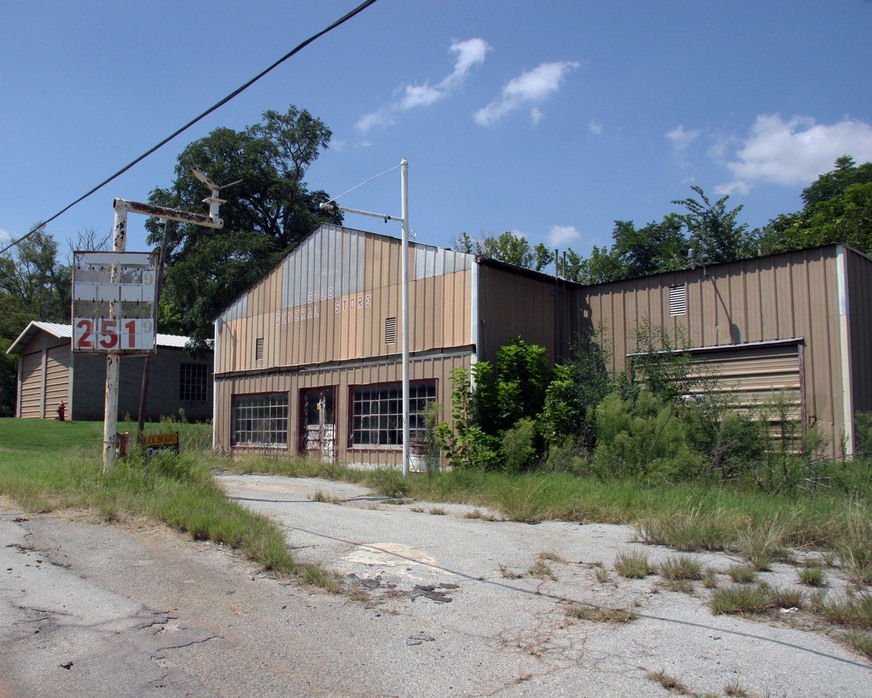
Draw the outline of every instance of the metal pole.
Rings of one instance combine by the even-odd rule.
[[[408,477],[410,462],[410,442],[409,407],[410,394],[409,377],[409,348],[410,340],[409,317],[409,290],[408,247],[409,239],[408,186],[408,161],[404,158],[401,162],[401,183],[402,205],[401,211],[402,225],[402,236],[401,255],[403,336],[402,355],[402,392],[403,412],[402,416],[403,436],[403,475]]]
[[[148,353],[144,358],[143,371],[138,416],[137,443],[141,444],[144,431],[145,415],[150,377],[150,367],[152,355]],[[162,219],[163,227],[161,242],[161,247],[155,283],[155,302],[159,303],[162,286],[162,280],[165,263],[169,221],[168,219]]]
[[[104,411],[103,469],[104,475],[112,466],[116,458],[117,431],[118,391],[120,375],[120,354],[115,351],[111,351],[107,354]],[[127,208],[116,205],[115,210],[113,236],[113,252],[124,252],[126,245]],[[110,320],[115,320],[119,309],[117,305],[118,301],[111,301],[109,310]],[[113,265],[112,276],[114,282],[118,269]]]

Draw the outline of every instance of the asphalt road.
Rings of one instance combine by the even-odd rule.
[[[655,562],[675,552],[632,542],[636,532],[623,526],[549,522],[536,525],[471,518],[472,507],[423,504],[390,505],[357,486],[322,480],[251,476],[221,476],[229,497],[280,522],[299,561],[319,562],[342,577],[342,593],[332,594],[276,579],[221,546],[191,540],[157,525],[133,521],[111,526],[68,515],[28,516],[0,501],[0,696],[295,696],[299,695],[396,696],[631,696],[670,695],[648,675],[659,671],[681,681],[690,692],[724,695],[729,687],[770,696],[867,696],[872,694],[871,664],[823,633],[811,631],[802,612],[777,615],[765,623],[711,614],[705,603],[709,593],[698,582],[693,594],[668,590],[657,576],[628,581],[612,570],[616,554],[639,549]],[[631,609],[637,616],[627,624],[577,619],[567,614],[572,609]],[[795,569],[778,565],[764,576],[771,584],[795,584]],[[699,555],[703,562],[724,570],[733,560],[721,555]],[[844,582],[831,578],[831,593],[840,593]]]

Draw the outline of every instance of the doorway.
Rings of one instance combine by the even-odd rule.
[[[300,393],[301,436],[300,451],[303,455],[318,457],[326,462],[335,462],[336,450],[335,386],[330,387],[302,389]]]

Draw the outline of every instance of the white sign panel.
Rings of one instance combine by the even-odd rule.
[[[155,352],[157,253],[89,252],[74,252],[72,301],[73,351],[91,353],[146,354]]]

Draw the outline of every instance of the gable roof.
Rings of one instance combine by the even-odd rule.
[[[37,321],[32,321],[5,352],[9,354],[18,354],[40,332],[45,332],[61,339],[72,339],[72,326],[68,324],[62,324]],[[157,347],[174,348],[185,348],[189,340],[189,337],[157,333],[156,338]]]

